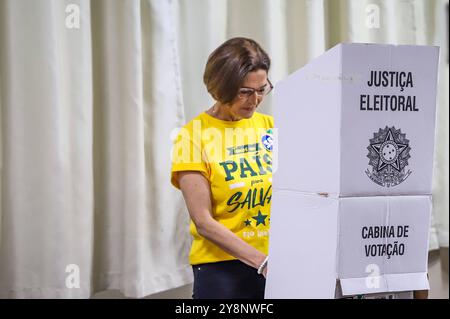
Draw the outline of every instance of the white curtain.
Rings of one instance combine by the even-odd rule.
[[[271,80],[276,82],[339,42],[368,42],[441,45],[441,58],[436,152],[434,204],[431,248],[448,245],[448,45],[446,0],[387,1],[333,0],[0,0],[0,298],[87,298],[95,292],[107,289],[118,289],[130,297],[140,297],[193,282],[187,256],[189,251],[188,216],[180,193],[170,185],[170,148],[175,129],[209,106],[212,102],[202,83],[202,73],[209,53],[226,39],[235,36],[251,37],[260,42],[272,58]],[[261,108],[263,112],[272,113],[272,101],[270,97]]]
[[[30,297],[34,298],[89,297],[93,292],[108,289],[120,289],[126,296],[139,297],[192,282],[192,273],[187,261],[189,249],[188,216],[182,207],[179,192],[170,185],[170,132],[184,121],[173,3],[168,1],[1,1],[0,3],[1,57],[2,178],[2,207],[0,269],[0,296],[10,298]],[[77,4],[80,10],[80,28],[67,28],[66,23],[72,27],[71,10],[66,10],[68,4]]]

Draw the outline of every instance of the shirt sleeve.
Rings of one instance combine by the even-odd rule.
[[[198,171],[209,180],[209,170],[201,145],[201,132],[195,132],[187,126],[187,127],[182,128],[173,145],[172,157],[171,180],[172,185],[177,188],[180,189],[178,178],[178,172],[183,171]]]

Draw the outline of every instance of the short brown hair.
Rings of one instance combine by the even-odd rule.
[[[232,102],[237,95],[238,91],[242,84],[246,75],[250,72],[262,69],[268,72],[270,67],[270,59],[266,52],[262,49],[258,43],[251,39],[239,37],[230,39],[225,42],[212,52],[209,57],[205,69],[203,79],[208,91],[214,99],[224,104]]]

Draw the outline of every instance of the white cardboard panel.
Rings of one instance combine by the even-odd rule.
[[[332,194],[339,194],[340,156],[340,147],[338,140],[340,133],[340,114],[339,105],[341,90],[339,77],[341,73],[340,66],[340,47],[334,47],[319,59],[314,59],[308,65],[292,74],[286,79],[277,84],[274,91],[276,104],[274,111],[275,126],[278,130],[277,149],[277,163],[274,163],[274,175],[273,188],[303,191],[319,192],[325,190]]]
[[[337,199],[324,199],[313,196],[308,196],[286,191],[275,191],[272,196],[271,219],[271,231],[269,247],[269,259],[265,298],[292,298],[296,299],[311,298],[334,298],[336,279],[336,255],[337,221],[338,203]]]
[[[419,194],[424,195],[431,194],[431,187],[435,131],[436,99],[439,48],[429,46],[356,44],[342,44],[342,70],[344,80],[352,77],[353,81],[342,81],[341,128],[341,196],[350,196]],[[368,149],[375,134],[387,127],[397,129],[404,137],[394,133],[394,143],[405,144],[409,147],[401,151],[400,158],[407,158],[407,163],[403,172],[410,175],[396,186],[380,186],[369,180],[366,170],[372,175],[374,168],[369,164]],[[362,111],[360,101],[362,96],[369,96],[369,101],[373,102],[375,95],[382,95],[410,98],[415,102],[416,111],[370,111],[366,109],[373,107],[373,103],[363,103]],[[371,80],[371,71],[404,72],[405,75],[411,73],[411,85],[402,89],[396,85],[401,82],[401,73],[393,73],[392,80],[388,74],[385,82],[393,85],[375,87],[367,85]],[[394,173],[397,162],[389,166]],[[399,161],[400,167],[406,163]],[[380,156],[374,153],[370,156]]]
[[[273,181],[274,189],[285,189],[308,193],[328,192],[333,196],[345,197],[383,195],[430,195],[431,189],[435,124],[435,113],[438,55],[438,47],[370,44],[339,44],[277,84],[275,91],[276,106],[274,110],[275,125],[278,129],[278,161]],[[396,95],[397,99],[410,97],[415,99],[415,104],[419,111],[373,111],[361,110],[361,95],[368,95],[373,99],[375,95]],[[405,87],[402,92],[395,81],[388,81],[388,86],[368,87],[371,71],[400,72],[411,73],[411,87]]]
[[[383,293],[387,292],[426,289],[428,282],[421,274],[427,274],[427,252],[428,232],[431,203],[429,196],[407,196],[352,198],[327,198],[290,191],[275,190],[272,195],[271,232],[269,242],[269,254],[270,258],[266,286],[266,298],[335,298],[336,280],[340,280],[344,295]],[[397,253],[388,257],[385,252],[366,255],[365,245],[389,244],[394,241],[403,244],[404,249],[401,255]],[[392,226],[397,227],[393,237],[375,238],[363,238],[363,228],[372,226]],[[408,226],[407,236],[404,236],[406,225]],[[374,283],[377,275],[379,280]]]
[[[339,199],[339,233],[338,254],[339,262],[338,277],[342,279],[349,278],[365,278],[370,274],[422,273],[427,271],[427,259],[429,230],[431,207],[431,200],[429,196],[381,196],[377,197],[345,198]],[[384,234],[377,236],[377,230],[389,230]]]

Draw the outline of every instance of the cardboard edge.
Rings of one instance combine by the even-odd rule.
[[[426,272],[422,272],[418,273],[391,274],[379,276],[359,278],[354,278],[340,279],[340,283],[342,288],[342,296],[348,296],[362,294],[384,293],[420,290],[429,290],[429,282]]]

